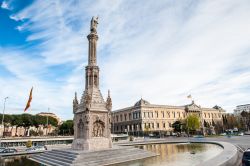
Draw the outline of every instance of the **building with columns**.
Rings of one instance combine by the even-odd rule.
[[[192,114],[196,114],[200,119],[201,127],[205,121],[212,126],[213,120],[216,124],[217,122],[222,123],[222,115],[226,113],[222,108],[218,106],[214,106],[213,108],[204,108],[194,103],[193,100],[191,104],[187,105],[180,106],[162,105],[150,104],[147,100],[141,99],[132,106],[117,110],[113,111],[112,116],[112,133],[133,133],[134,135],[138,135],[145,132],[147,129],[151,132],[164,132],[164,133],[173,131],[172,124],[178,120],[185,119],[188,115]]]

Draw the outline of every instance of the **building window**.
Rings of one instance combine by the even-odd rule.
[[[118,115],[116,115],[116,122],[118,122]]]
[[[165,123],[164,121],[163,124],[163,128],[166,128]]]
[[[151,116],[153,119],[153,113],[152,111]]]
[[[141,116],[141,112],[138,113],[138,118],[142,117]]]
[[[150,128],[150,123],[148,123],[148,128]]]
[[[169,126],[171,129],[172,125],[169,121]]]
[[[131,113],[129,113],[129,120],[131,120]]]
[[[150,118],[150,113],[148,111],[148,118]]]
[[[124,115],[125,121],[127,120],[127,114]]]
[[[157,123],[157,128],[159,128],[159,123]]]
[[[164,111],[162,111],[162,116],[164,119]]]
[[[158,119],[158,111],[156,111],[156,116]]]
[[[152,123],[152,128],[154,128],[154,123]]]
[[[144,128],[147,128],[147,124],[145,122],[144,124]]]
[[[122,115],[120,115],[120,121],[122,121]]]

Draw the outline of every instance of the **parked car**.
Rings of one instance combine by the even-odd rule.
[[[242,162],[242,166],[250,166],[250,148],[248,149],[243,153]]]
[[[31,148],[28,148],[24,151],[30,152],[35,151],[37,150],[33,147],[29,147]]]
[[[12,148],[3,148],[5,149],[0,149],[0,153],[16,153],[18,151],[16,149]]]
[[[29,152],[38,151],[42,151],[47,150],[47,147],[45,146],[35,146],[33,147],[27,148],[26,151]]]
[[[242,132],[237,135],[239,136],[244,136],[244,133]]]

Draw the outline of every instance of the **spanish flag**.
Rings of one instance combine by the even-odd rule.
[[[24,113],[30,106],[30,104],[32,100],[32,98],[33,86],[30,91],[29,99],[28,100],[26,106],[24,110]]]

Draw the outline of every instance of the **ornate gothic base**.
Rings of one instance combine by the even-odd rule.
[[[98,138],[93,138],[85,140],[86,139],[74,139],[73,143],[72,144],[72,149],[75,150],[94,151],[106,149],[112,148],[112,143],[111,139],[106,138],[102,137],[96,137]]]

